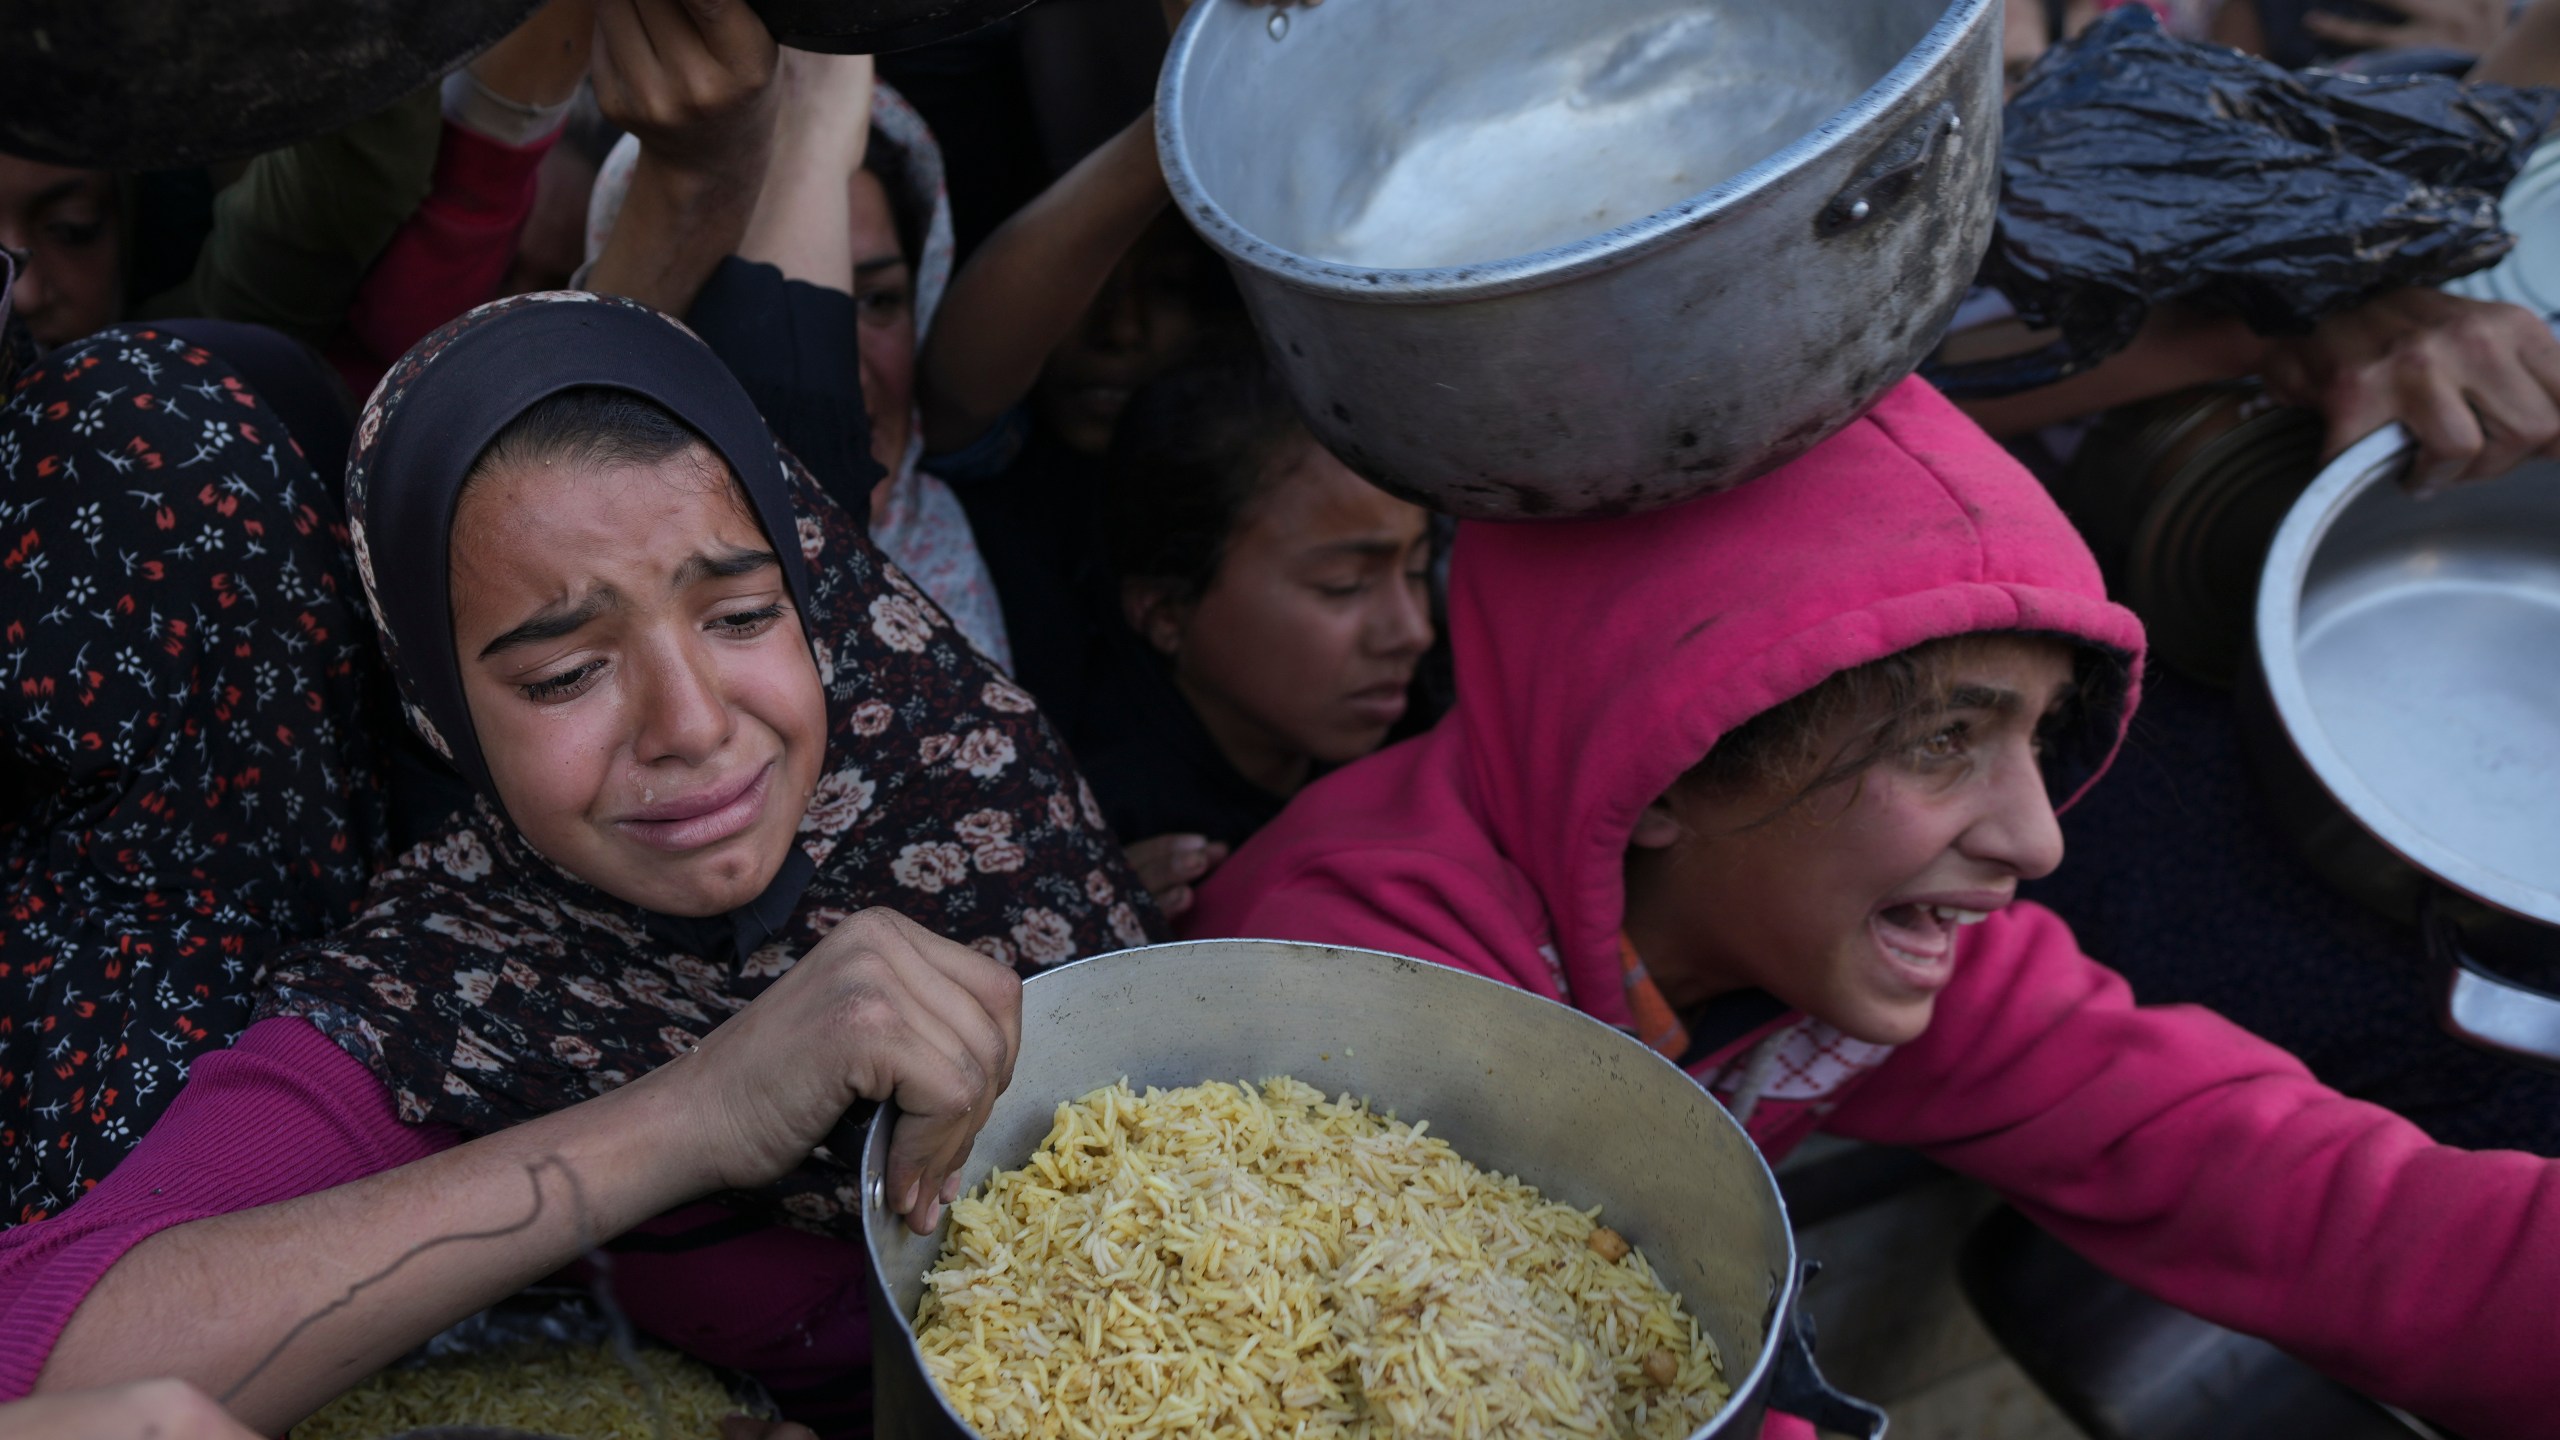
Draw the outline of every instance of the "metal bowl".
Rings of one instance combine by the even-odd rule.
[[[1699,1085],[1639,1042],[1568,1008],[1459,971],[1376,952],[1266,941],[1210,941],[1152,947],[1093,958],[1032,977],[1023,988],[1024,1054],[962,1171],[973,1188],[995,1168],[1021,1166],[1048,1133],[1056,1105],[1125,1077],[1138,1088],[1291,1075],[1329,1093],[1347,1091],[1430,1126],[1476,1165],[1520,1176],[1566,1204],[1604,1207],[1603,1219],[1635,1241],[1720,1347],[1734,1397],[1697,1436],[1753,1437],[1768,1402],[1845,1432],[1880,1435],[1883,1415],[1822,1388],[1795,1321],[1801,1280],[1792,1236],[1773,1176],[1746,1134]],[[885,1437],[974,1437],[931,1386],[909,1327],[946,1232],[917,1238],[886,1208],[882,1182],[891,1119],[884,1109],[863,1146],[880,1432]]]
[[[2279,765],[2269,795],[2317,868],[2385,913],[2426,922],[2437,951],[2456,962],[2447,1015],[2456,1032],[2493,1047],[2560,1062],[2560,999],[2500,979],[2489,954],[2560,953],[2560,462],[2544,460],[2419,502],[2395,485],[2415,447],[2396,424],[2350,447],[2298,499],[2270,549],[2259,592],[2255,628],[2263,699],[2308,784],[2289,783]]]
[[[1504,518],[1625,512],[1737,483],[1799,454],[1856,416],[1935,345],[1987,246],[1996,196],[2000,10],[1993,0],[1474,0],[1461,8],[1350,0],[1283,14],[1225,0],[1195,5],[1168,54],[1158,96],[1159,151],[1177,204],[1235,271],[1268,349],[1319,439],[1367,477],[1409,498],[1461,515]]]

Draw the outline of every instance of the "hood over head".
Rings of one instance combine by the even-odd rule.
[[[1859,420],[1797,460],[1741,487],[1626,518],[1463,524],[1453,556],[1449,611],[1459,702],[1433,732],[1329,775],[1210,879],[1190,927],[1196,933],[1274,933],[1300,887],[1370,890],[1362,910],[1383,917],[1368,933],[1305,936],[1408,952],[1446,946],[1451,920],[1416,913],[1451,899],[1428,872],[1500,866],[1515,875],[1545,935],[1493,935],[1490,916],[1454,916],[1495,954],[1451,957],[1473,969],[1492,959],[1528,984],[1544,968],[1578,1006],[1613,1023],[1625,1021],[1619,950],[1625,852],[1639,813],[1735,726],[1840,672],[1938,638],[1985,631],[2052,632],[2139,664],[2141,629],[2130,612],[2108,601],[2089,549],[2032,475],[1925,383],[1909,379]],[[2107,717],[2087,775],[2104,765],[2131,705]]]

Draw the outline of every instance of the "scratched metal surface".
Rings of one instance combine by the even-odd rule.
[[[1738,483],[1804,451],[1858,415],[1934,346],[1987,245],[1996,194],[1998,6],[1989,0],[1812,0],[1776,7],[1745,0],[1479,0],[1461,11],[1367,0],[1339,0],[1276,23],[1250,6],[1197,5],[1170,50],[1158,97],[1159,148],[1177,204],[1234,269],[1270,353],[1318,438],[1385,488],[1451,513],[1502,519],[1627,512]]]

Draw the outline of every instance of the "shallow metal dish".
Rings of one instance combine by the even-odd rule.
[[[2560,945],[2560,462],[2542,461],[2419,502],[2397,488],[2414,446],[2395,425],[2353,446],[2328,466],[2296,503],[2271,547],[2258,598],[2255,630],[2265,699],[2302,766],[2361,832],[2422,877],[2397,876],[2359,849],[2356,832],[2324,824],[2278,776],[2270,792],[2317,867],[2384,911],[2415,920],[2422,901],[2439,950],[2459,958],[2448,1012],[2457,1032],[2495,1047],[2560,1060],[2535,1034],[2560,1039],[2560,1000],[2502,982],[2477,960],[2484,949],[2509,953]],[[2453,923],[2488,944],[2467,949],[2445,931]],[[2426,900],[2431,881],[2453,895]]]
[[[1169,53],[1158,93],[1158,146],[1176,203],[1233,267],[1272,357],[1320,440],[1383,487],[1458,515],[1508,518],[1626,512],[1737,483],[1803,452],[1857,415],[1936,344],[1987,246],[1996,195],[2000,10],[1993,0],[1473,0],[1462,6],[1343,0],[1286,14],[1225,0],[1195,4]]]
[[[1603,1220],[1633,1239],[1722,1350],[1733,1399],[1695,1436],[1754,1437],[1767,1402],[1852,1434],[1882,1435],[1883,1415],[1822,1388],[1795,1321],[1801,1283],[1792,1233],[1773,1176],[1746,1134],[1698,1084],[1639,1042],[1566,1007],[1451,969],[1369,951],[1267,941],[1213,941],[1159,946],[1101,956],[1034,976],[1023,988],[1023,1056],[962,1171],[973,1189],[995,1168],[1021,1166],[1050,1130],[1055,1106],[1124,1077],[1136,1088],[1291,1075],[1330,1093],[1348,1091],[1409,1118],[1423,1118],[1474,1164],[1522,1177],[1566,1204],[1604,1207]],[[945,1234],[913,1237],[880,1196],[891,1117],[884,1109],[864,1144],[865,1230],[873,1261],[875,1372],[883,1437],[973,1437],[928,1380],[909,1326]]]

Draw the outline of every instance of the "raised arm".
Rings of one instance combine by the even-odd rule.
[[[2131,345],[2083,372],[2054,384],[1991,399],[1960,402],[1960,408],[1995,436],[2005,436],[2200,384],[2259,373],[2276,400],[2321,410],[2326,423],[2325,455],[2332,456],[2389,422],[2407,425],[2420,449],[2409,483],[2421,491],[2504,473],[2528,457],[2560,452],[2560,345],[2547,322],[2527,309],[2421,287],[2387,291],[2327,318],[2301,336],[2259,337],[2234,318],[2167,306],[2155,311]],[[1948,358],[1961,359],[1966,336],[1948,341]]]
[[[992,233],[952,281],[918,360],[918,390],[928,452],[953,451],[974,441],[1030,391],[1050,353],[1068,337],[1121,260],[1169,199],[1157,161],[1153,107],[1087,157]]]
[[[2055,383],[1991,398],[1958,401],[1959,408],[1995,437],[2008,437],[2214,381],[2234,380],[2255,373],[2266,358],[2268,344],[2236,317],[2203,314],[2182,305],[2155,307],[2129,345],[2090,368]],[[1949,337],[1942,355],[1958,363],[2032,348],[2037,339],[2014,320]]]
[[[214,226],[186,282],[137,306],[136,316],[151,318],[205,317],[268,325],[316,346],[330,341],[368,269],[429,191],[441,124],[437,88],[428,85],[339,130],[255,158],[241,177],[216,196]]]
[[[736,252],[744,259],[774,265],[784,277],[851,294],[854,286],[848,183],[867,150],[874,67],[870,56],[837,56],[785,50],[782,55],[773,160]]]
[[[619,218],[587,277],[587,288],[639,300],[671,314],[683,315],[720,261],[738,248],[761,187],[772,150],[777,46],[745,0],[599,0],[593,76],[599,107],[607,118],[640,138],[641,150]]]
[[[430,192],[385,248],[349,304],[345,329],[349,345],[331,352],[352,392],[362,397],[397,358],[439,326],[499,294],[535,203],[538,168],[558,137],[562,120],[587,71],[594,27],[594,0],[549,0],[535,15],[444,83],[445,120]]]

